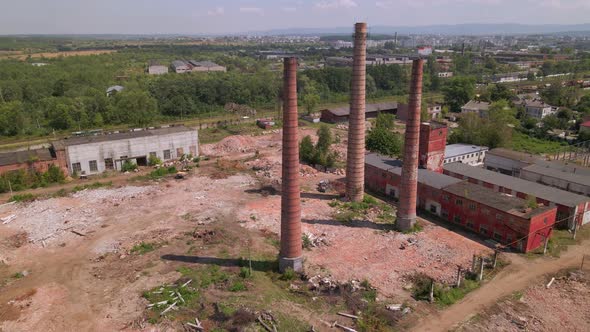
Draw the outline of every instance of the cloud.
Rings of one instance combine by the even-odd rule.
[[[217,7],[213,9],[207,11],[207,15],[210,16],[220,16],[224,15],[225,11],[223,7]]]
[[[238,9],[240,12],[245,13],[253,14],[264,15],[264,9],[257,7],[242,7]]]
[[[297,11],[297,8],[295,7],[283,7],[281,10],[284,12],[293,12]]]
[[[322,0],[324,1],[317,2],[315,5],[316,8],[323,9],[328,9],[347,8],[353,8],[358,6],[356,2],[352,0]]]

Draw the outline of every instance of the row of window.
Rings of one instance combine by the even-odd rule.
[[[467,228],[480,233],[485,236],[492,236],[494,240],[499,241],[497,242],[502,242],[504,239],[501,233],[496,231],[497,230],[490,231],[487,225],[480,225],[478,230],[473,221],[467,218],[465,225]],[[463,221],[461,215],[455,215],[452,221],[461,225]],[[511,243],[513,239],[512,234],[507,234],[505,243]],[[443,210],[442,215],[445,219],[449,220],[449,216],[448,212]]]
[[[444,163],[449,163],[462,160],[469,158],[474,158],[474,157],[482,155],[483,152],[477,152],[479,153],[474,153],[465,155],[444,160]]]
[[[113,158],[104,158],[105,166],[105,170],[114,170],[115,168],[114,162]],[[98,172],[98,167],[97,160],[89,160],[89,172]],[[82,170],[81,163],[77,162],[72,164],[72,171],[75,173],[80,173]],[[171,159],[171,150],[163,150],[163,159],[167,160]],[[177,150],[178,156],[183,155],[183,148],[178,148]],[[156,157],[158,153],[154,152],[150,152],[149,155],[151,157]],[[128,158],[128,156],[120,156],[120,160],[124,160]],[[192,146],[191,149],[192,151]]]

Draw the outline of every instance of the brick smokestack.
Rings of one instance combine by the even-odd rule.
[[[283,140],[282,163],[282,186],[281,209],[281,230],[279,267],[282,272],[289,268],[298,272],[302,270],[302,250],[301,215],[299,172],[300,168],[299,159],[297,89],[297,58],[284,58],[284,75],[283,100],[284,104],[283,119]]]
[[[347,179],[346,192],[347,197],[350,201],[361,202],[364,194],[364,174],[365,152],[365,120],[366,98],[366,47],[367,27],[367,23],[356,23],[354,41],[352,78],[348,140],[347,163],[346,175]]]
[[[406,123],[406,127],[403,164],[401,176],[399,207],[397,213],[397,225],[400,230],[409,230],[414,226],[416,219],[417,183],[419,160],[420,121],[422,92],[423,64],[423,59],[413,60],[412,75],[410,86],[408,112],[408,117]]]

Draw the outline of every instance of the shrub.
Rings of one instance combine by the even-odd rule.
[[[236,281],[230,286],[229,291],[234,292],[238,292],[247,290],[247,288],[244,282],[242,281]]]
[[[312,242],[310,238],[307,234],[303,234],[302,237],[302,245],[304,249],[310,249],[312,246]]]
[[[148,165],[153,166],[162,164],[162,160],[156,156],[151,154],[148,160]]]
[[[241,267],[240,270],[240,277],[246,279],[251,277],[251,272],[249,268],[247,267]]]
[[[9,199],[9,202],[30,202],[35,200],[36,198],[36,196],[32,194],[28,193],[24,194],[20,194],[14,195]]]
[[[137,169],[137,164],[134,163],[129,160],[126,160],[123,164],[121,170],[123,172],[129,172],[133,171]]]
[[[296,278],[296,272],[291,268],[287,268],[281,276],[280,279],[286,281],[290,281]]]
[[[156,247],[154,244],[150,243],[141,242],[141,243],[136,245],[131,249],[131,253],[136,253],[141,255],[152,251],[156,249]]]

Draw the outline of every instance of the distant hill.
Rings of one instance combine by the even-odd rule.
[[[546,34],[570,32],[590,32],[590,23],[584,24],[562,25],[553,24],[541,25],[529,25],[509,23],[505,24],[461,24],[451,25],[407,26],[389,26],[377,25],[373,26],[369,25],[369,30],[371,34],[392,34],[396,32],[399,34],[430,34],[453,35],[481,35],[504,34]],[[251,32],[252,34],[267,35],[332,35],[351,34],[353,29],[352,26],[346,28],[342,27],[332,28],[306,28],[278,29],[255,32]]]

